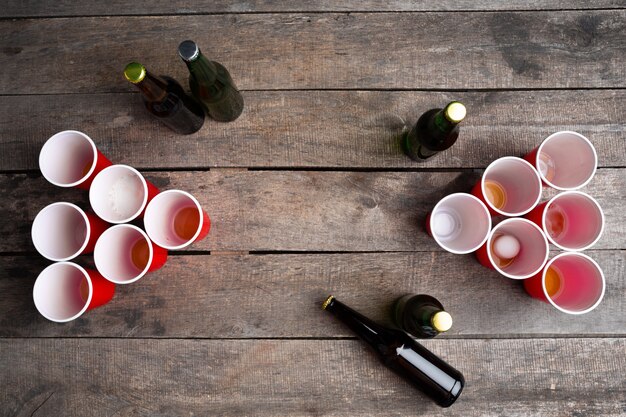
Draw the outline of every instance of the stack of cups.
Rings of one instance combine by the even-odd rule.
[[[594,260],[580,252],[593,246],[601,236],[604,225],[604,215],[597,201],[587,194],[576,190],[587,184],[595,173],[597,166],[596,150],[588,139],[576,132],[562,131],[551,135],[522,159],[514,157],[503,157],[492,162],[472,190],[472,194],[458,193],[447,196],[437,203],[427,219],[427,230],[439,245],[451,253],[464,254],[474,252],[480,263],[511,279],[524,280],[524,287],[531,296],[550,303],[560,311],[571,314],[581,314],[593,310],[604,297],[605,279],[602,271]],[[563,192],[540,204],[543,185]],[[550,243],[564,251],[548,261]],[[503,216],[508,217],[491,228],[491,216]]]
[[[32,239],[37,252],[55,263],[42,270],[35,283],[33,293],[35,306],[44,317],[55,322],[66,322],[76,319],[87,310],[106,304],[113,298],[116,284],[129,284],[160,268],[167,262],[167,250],[181,249],[206,237],[210,228],[210,219],[195,198],[183,190],[170,190],[161,192],[135,169],[126,165],[113,165],[96,147],[92,139],[81,132],[68,130],[55,134],[45,143],[40,152],[39,163],[42,174],[50,183],[62,187],[74,187],[88,190],[92,212],[86,212],[72,203],[58,202],[48,205],[39,212],[32,225]],[[70,261],[79,255],[93,253],[96,270],[86,269]],[[126,223],[143,218],[144,230],[135,225]]]

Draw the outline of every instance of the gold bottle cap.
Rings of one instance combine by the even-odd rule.
[[[146,74],[146,69],[142,64],[135,62],[131,62],[125,67],[124,71],[124,75],[127,80],[135,84],[141,82],[144,78]]]
[[[332,295],[331,295],[323,302],[322,307],[322,309],[325,310],[330,303],[335,297]]]
[[[452,317],[448,312],[444,311],[440,311],[436,313],[431,317],[431,323],[433,327],[439,332],[443,332],[447,331],[451,328],[452,324]]]
[[[446,118],[450,121],[454,123],[459,123],[465,118],[466,114],[466,108],[461,102],[453,101],[446,106],[444,113]]]

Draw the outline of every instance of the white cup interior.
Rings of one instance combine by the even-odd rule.
[[[114,165],[106,168],[99,173],[94,179],[89,191],[89,197],[91,205],[96,214],[107,222],[114,223],[124,223],[132,220],[140,215],[146,204],[148,195],[148,191],[146,181],[138,171],[131,167],[124,165]]]
[[[61,262],[50,265],[40,273],[34,285],[33,294],[34,303],[39,312],[47,319],[57,322],[67,322],[75,319],[86,311],[93,295],[93,289],[91,281],[86,271],[78,265],[70,262]]]
[[[549,186],[561,190],[572,190],[580,188],[587,184],[593,176],[597,167],[597,156],[595,148],[589,140],[576,132],[565,131],[555,133],[546,138],[539,147],[537,155],[537,168],[542,178]]]
[[[549,248],[547,238],[539,227],[527,219],[514,218],[512,219],[506,219],[494,227],[487,241],[487,252],[491,262],[495,269],[503,275],[509,278],[516,279],[523,279],[528,278],[540,272],[547,260],[549,255]],[[519,252],[513,261],[505,267],[500,267],[494,258],[492,245],[492,241],[499,236],[510,236],[516,239],[519,244]]]
[[[570,314],[583,314],[589,312],[599,305],[605,293],[605,277],[599,265],[591,258],[584,254],[572,252],[565,252],[556,256],[548,262],[544,271],[542,283],[544,293],[550,303],[562,312]],[[555,268],[561,277],[558,291],[553,295],[549,296],[546,286],[546,273],[549,267]]]
[[[543,214],[542,225],[551,243],[563,250],[584,250],[594,245],[601,236],[604,226],[604,214],[599,204],[590,196],[584,193],[576,191],[560,193],[549,201]]]
[[[486,169],[481,180],[481,184],[482,192],[488,205],[495,211],[500,214],[510,216],[520,216],[528,212],[537,205],[541,197],[542,189],[541,180],[537,171],[526,161],[520,158],[514,157],[502,157],[492,162]],[[494,206],[487,197],[485,182],[491,181],[497,184],[503,189],[505,196],[505,201],[503,206],[499,208]]]
[[[152,261],[153,255],[153,250],[152,245],[147,236],[142,230],[135,226],[126,224],[114,226],[106,230],[97,241],[94,251],[94,261],[97,269],[105,278],[117,284],[128,284],[136,281],[146,274]],[[140,260],[145,258],[137,253],[132,254],[134,249],[141,251],[147,250],[147,262],[142,267]],[[143,249],[136,248],[136,245],[145,245]]]
[[[87,216],[80,208],[73,204],[64,202],[57,202],[49,205],[40,211],[33,222],[31,230],[31,236],[35,247],[40,254],[48,259],[55,261],[63,261],[71,259],[79,255],[87,246],[90,235],[90,228]]]
[[[97,154],[96,146],[88,136],[81,132],[69,130],[55,134],[47,140],[40,151],[39,160],[40,169],[44,177],[52,184],[63,187],[71,187],[79,184],[89,177],[95,169]]]
[[[445,197],[437,203],[430,216],[430,229],[434,239],[441,247],[450,252],[458,254],[470,253],[478,249],[487,239],[491,226],[491,217],[486,206],[477,198],[472,195],[464,193],[455,193]]]
[[[199,203],[191,194],[180,190],[167,190],[154,197],[148,205],[144,217],[144,223],[146,231],[151,240],[161,247],[172,250],[180,249],[190,244],[196,239],[200,232],[203,224],[203,213]],[[199,217],[198,225],[194,235],[189,238],[181,237],[176,231],[176,222],[177,216],[183,209],[192,209],[196,210]]]

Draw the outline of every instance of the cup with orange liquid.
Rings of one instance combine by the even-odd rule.
[[[465,254],[473,252],[483,245],[487,239],[491,228],[491,217],[485,204],[473,195],[465,193],[454,193],[445,197],[438,202],[427,217],[426,226],[428,232],[442,248],[449,252],[457,254]]]
[[[67,261],[81,254],[89,253],[93,251],[96,241],[110,225],[92,213],[87,213],[74,204],[66,202],[56,202],[47,206],[38,213],[33,222],[31,230],[31,236],[34,246],[41,255],[52,261]]]
[[[595,244],[601,236],[604,226],[604,214],[598,202],[587,194],[579,191],[566,191],[555,196],[546,202],[542,203],[525,216],[543,229],[551,243],[563,250],[580,251],[587,249]]]
[[[184,248],[192,243],[203,239],[208,235],[210,227],[210,219],[208,215],[202,208],[196,198],[187,192],[179,190],[168,190],[160,193],[146,207],[144,218],[145,229],[151,240],[161,247],[171,250],[176,250]]]
[[[95,213],[107,222],[119,224],[128,222],[142,215],[148,202],[159,193],[158,188],[148,181],[133,167],[119,164],[110,166],[101,171],[94,179],[89,190],[89,197],[90,203]]]
[[[67,130],[55,134],[46,141],[39,154],[39,167],[44,177],[51,183],[60,187],[76,187],[88,190],[96,175],[112,163],[97,149],[92,139],[81,131]]]
[[[481,178],[472,189],[472,194],[485,203],[492,215],[519,216],[524,215],[535,207],[541,198],[542,188],[541,180],[538,173],[531,164],[521,158],[513,157],[502,157],[492,162],[485,170]]]
[[[546,236],[539,227],[527,219],[517,218],[511,218],[502,221],[493,228],[485,244],[476,251],[476,257],[483,266],[494,269],[507,278],[516,279],[525,279],[533,276],[543,269],[549,255],[549,246]]]
[[[135,282],[148,273],[160,269],[167,261],[167,250],[152,243],[145,232],[136,226],[128,224],[114,225],[104,232],[96,244],[94,252],[94,261],[97,269],[106,279],[117,284],[129,284]]]
[[[572,131],[560,131],[549,136],[537,147],[527,154],[524,158],[536,168],[544,184],[555,189],[565,191],[578,189],[586,185],[593,177],[597,168],[597,153],[592,143],[587,138],[580,134]]]
[[[106,304],[113,298],[115,291],[115,284],[107,280],[95,270],[86,269],[72,262],[58,262],[49,266],[42,271],[36,280],[33,290],[33,297],[36,308],[47,319],[56,322],[67,322],[78,318],[86,311]]]
[[[605,293],[605,278],[602,270],[596,262],[587,255],[577,252],[563,252],[551,259],[546,265],[541,272],[530,278],[523,281],[526,291],[533,297],[549,303],[562,312],[569,314],[583,314],[591,311],[599,305]]]

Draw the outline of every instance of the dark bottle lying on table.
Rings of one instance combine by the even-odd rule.
[[[196,43],[187,39],[179,45],[178,51],[180,56],[187,66],[190,73],[189,82],[191,91],[195,98],[199,100],[210,117],[217,121],[226,122],[233,121],[241,115],[244,106],[243,97],[237,89],[228,71],[220,64],[205,57],[200,51]]]
[[[445,311],[443,305],[436,299],[428,295],[421,294],[417,295],[409,294],[398,299],[394,305],[393,314],[393,318],[396,325],[403,330],[418,338],[431,338],[450,329],[452,325],[452,319],[449,313]]]
[[[387,328],[376,323],[338,301],[331,295],[323,304],[322,308],[330,312],[349,327],[362,339],[372,347],[384,364],[427,395],[442,407],[448,407],[454,403],[461,393],[465,382],[462,374],[414,340],[411,336],[402,330]]]
[[[174,131],[180,134],[189,134],[197,132],[203,126],[205,114],[199,103],[185,93],[181,85],[171,78],[166,76],[155,76],[146,70],[142,64],[135,62],[131,62],[126,67],[124,71],[125,78],[132,83],[140,90],[142,99],[148,111],[157,119]]]
[[[465,106],[461,102],[453,101],[442,109],[438,108],[427,111],[420,117],[415,125],[406,135],[403,142],[404,150],[409,157],[416,161],[422,161],[431,157],[438,153],[451,147],[457,140],[459,133],[459,123],[465,118],[466,112]]]

